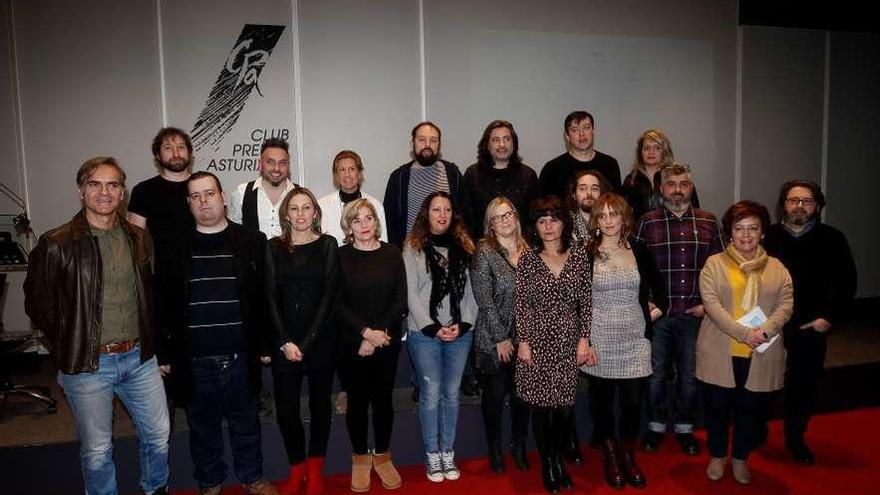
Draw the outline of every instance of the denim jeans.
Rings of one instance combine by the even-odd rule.
[[[453,451],[459,406],[459,390],[463,373],[473,341],[473,331],[467,332],[452,342],[444,342],[437,338],[430,338],[418,331],[409,331],[406,344],[414,364],[420,387],[419,402],[419,415],[422,431],[425,452]]]
[[[195,466],[194,477],[201,489],[223,484],[229,469],[223,459],[224,445],[221,421],[226,418],[236,477],[240,483],[249,484],[262,478],[261,428],[259,423],[257,395],[250,393],[247,376],[247,356],[239,354],[232,358],[208,357],[192,358],[193,395],[186,410],[190,433],[190,448],[192,460]]]
[[[118,395],[131,416],[138,434],[141,472],[140,487],[149,494],[168,483],[169,418],[164,389],[155,356],[144,363],[140,363],[140,345],[127,352],[118,354],[99,354],[99,369],[92,373],[66,374],[59,371],[58,382],[64,390],[74,417],[76,430],[81,445],[80,454],[86,493],[93,495],[117,494],[116,470],[113,458],[113,394]]]
[[[686,317],[662,317],[653,324],[652,349],[652,367],[653,373],[648,380],[649,430],[657,432],[665,432],[667,427],[668,406],[667,399],[667,383],[670,360],[674,360],[676,372],[674,431],[678,433],[692,433],[696,413],[698,388],[695,373],[696,342],[701,320],[698,318]]]

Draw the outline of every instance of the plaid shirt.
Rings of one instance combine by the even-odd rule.
[[[690,208],[679,218],[663,206],[645,214],[640,220],[637,229],[636,238],[646,244],[653,256],[657,267],[666,279],[669,306],[668,315],[676,317],[684,316],[687,309],[702,304],[699,292],[699,276],[707,257],[723,251],[723,240],[720,225],[712,213],[699,209]]]

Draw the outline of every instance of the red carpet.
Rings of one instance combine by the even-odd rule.
[[[729,467],[724,479],[716,484],[707,480],[704,473],[708,458],[704,447],[702,455],[691,458],[682,454],[673,438],[669,435],[658,452],[650,454],[638,453],[638,460],[648,479],[647,491],[654,493],[733,494],[812,494],[823,495],[880,493],[875,478],[880,472],[880,408],[817,416],[811,423],[809,437],[818,464],[807,468],[793,463],[782,445],[781,421],[771,422],[770,443],[752,454],[749,462],[754,478],[749,487],[740,486],[731,477]],[[530,472],[522,473],[513,468],[511,459],[507,458],[508,473],[500,477],[490,472],[485,459],[464,460],[459,464],[463,474],[459,481],[432,483],[425,478],[423,466],[407,466],[400,469],[404,482],[403,488],[392,492],[384,490],[375,475],[370,493],[396,495],[415,495],[476,493],[485,494],[536,494],[545,493],[541,485],[537,454],[532,451]],[[569,469],[575,484],[574,493],[621,493],[608,487],[603,480],[601,470],[602,461],[598,451],[585,448],[586,467]],[[328,476],[326,494],[349,493],[349,475]],[[240,487],[231,485],[224,490],[225,494],[242,494]],[[696,434],[705,447],[705,431]],[[196,491],[175,491],[175,494],[193,495]],[[638,490],[628,487],[626,491],[633,493]]]

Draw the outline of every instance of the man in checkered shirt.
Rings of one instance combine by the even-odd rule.
[[[697,382],[695,376],[696,339],[704,311],[699,292],[699,275],[707,258],[723,250],[723,242],[720,225],[712,213],[690,206],[694,187],[692,174],[688,166],[676,163],[661,169],[660,192],[663,198],[663,206],[645,214],[639,221],[636,237],[647,245],[667,283],[668,313],[653,323],[652,352],[652,365],[653,373],[648,382],[649,424],[641,446],[645,452],[656,451],[667,430],[667,372],[670,368],[670,361],[674,361],[677,373],[673,422],[674,431],[684,453],[697,456],[700,449],[693,435],[693,430],[696,408]]]

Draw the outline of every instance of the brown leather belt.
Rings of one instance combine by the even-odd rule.
[[[129,351],[133,349],[140,342],[136,339],[132,340],[125,341],[119,342],[112,342],[107,344],[101,345],[99,349],[101,354],[115,354],[124,353]]]

